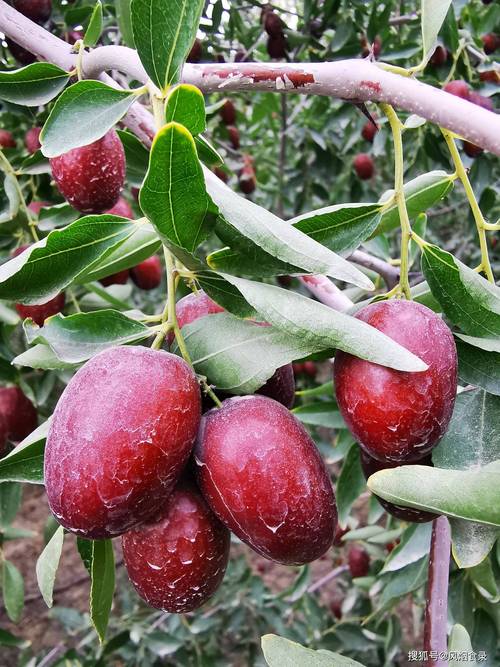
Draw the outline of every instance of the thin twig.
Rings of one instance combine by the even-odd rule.
[[[312,593],[325,585],[337,577],[344,572],[348,570],[348,565],[343,565],[334,569],[324,576],[315,582],[310,585],[307,589],[307,593]]]

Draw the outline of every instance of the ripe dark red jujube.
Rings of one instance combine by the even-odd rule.
[[[15,59],[21,64],[26,66],[33,63],[37,61],[36,56],[29,51],[10,39],[6,38],[6,42],[10,52]]]
[[[127,218],[133,219],[134,215],[133,211],[130,205],[123,197],[119,197],[119,198],[115,205],[105,213]]]
[[[440,317],[423,305],[407,300],[390,300],[369,305],[356,314],[357,318],[373,326],[422,359],[428,366],[428,370],[413,373],[394,370],[363,360],[341,351],[337,352],[334,364],[334,385],[339,408],[348,427],[365,451],[379,461],[410,462],[422,459],[436,445],[447,429],[454,405],[457,386],[457,355],[453,336]]]
[[[158,517],[123,535],[122,540],[124,559],[128,574],[139,595],[152,607],[172,613],[186,613],[198,608],[213,594],[222,581],[228,562],[230,539],[229,532],[213,513],[194,483],[182,480],[163,504]]]
[[[250,155],[243,155],[243,166],[239,173],[239,186],[241,190],[244,194],[250,195],[255,191],[256,187],[256,178],[254,166],[253,159]]]
[[[125,156],[122,144],[115,130],[110,130],[100,139],[88,145],[73,149],[63,155],[50,159],[52,174],[61,193],[72,206],[83,213],[101,213],[111,208],[117,203],[125,178]]]
[[[267,49],[269,56],[273,59],[281,59],[286,58],[287,54],[287,42],[286,38],[284,34],[280,34],[276,36],[269,36],[267,43]]]
[[[356,155],[353,161],[353,165],[358,177],[363,180],[368,180],[374,175],[375,169],[373,161],[370,155],[363,153]]]
[[[11,132],[6,130],[0,129],[0,148],[16,148],[16,142]]]
[[[34,127],[29,129],[26,133],[25,138],[25,145],[29,153],[34,154],[41,146],[39,139],[40,134],[42,129],[41,127]]]
[[[214,167],[213,171],[217,177],[225,183],[227,183],[229,179],[229,176],[226,171],[219,167]]]
[[[13,4],[16,10],[33,21],[39,23],[44,23],[49,19],[52,9],[52,0],[14,0]]]
[[[201,59],[202,55],[202,45],[200,39],[195,39],[192,47],[187,57],[186,61],[190,63],[199,63]]]
[[[221,108],[219,113],[225,125],[231,126],[235,124],[236,118],[236,110],[234,105],[231,100],[227,100]]]
[[[319,558],[332,544],[336,522],[336,506],[331,482],[324,464],[314,443],[301,423],[281,404],[262,395],[226,399],[220,409],[213,409],[203,415],[195,450],[195,458],[200,488],[216,515],[243,541],[264,557],[285,564],[303,564]]]
[[[9,439],[15,442],[21,441],[36,429],[38,423],[37,412],[33,404],[18,386],[0,387],[0,414],[6,423],[7,433]]]
[[[369,572],[370,560],[369,555],[364,548],[354,545],[349,549],[348,556],[348,564],[351,575],[354,578],[363,577],[367,576]]]
[[[484,52],[488,55],[492,54],[499,48],[500,42],[500,37],[493,33],[489,33],[482,36],[481,39],[483,46]]]
[[[130,273],[128,269],[123,270],[109,276],[100,279],[99,282],[105,287],[116,284],[126,284],[128,280]]]
[[[483,149],[480,147],[472,143],[467,141],[463,141],[462,144],[464,152],[471,158],[476,158],[483,153]]]
[[[162,270],[161,261],[157,255],[153,255],[153,256],[141,262],[130,270],[130,274],[133,281],[140,289],[147,290],[155,289],[161,284]]]
[[[49,431],[45,453],[45,484],[50,507],[55,517],[65,528],[85,537],[95,539],[118,536],[155,516],[176,484],[191,452],[200,421],[200,391],[194,371],[180,358],[165,352],[137,346],[122,346],[108,349],[92,358],[73,377],[64,391],[56,407]]]
[[[470,90],[469,85],[465,81],[459,80],[452,80],[444,86],[444,90],[449,93],[456,96],[460,97],[463,99],[469,100]]]
[[[62,311],[65,304],[65,297],[64,293],[60,293],[45,303],[36,305],[26,305],[18,303],[15,306],[17,312],[22,319],[30,318],[39,326],[43,326],[45,320],[50,317]]]
[[[367,121],[363,127],[361,133],[363,138],[371,143],[373,142],[376,132],[377,134],[378,129],[376,125],[370,121]]]
[[[227,129],[229,140],[234,150],[238,150],[240,147],[240,137],[239,130],[234,126],[228,126]]]
[[[438,45],[430,59],[430,63],[434,66],[437,67],[441,66],[445,64],[448,58],[448,53],[445,47]]]

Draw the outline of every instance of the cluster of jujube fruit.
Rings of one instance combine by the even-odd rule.
[[[240,137],[238,128],[236,126],[236,109],[234,103],[230,100],[226,100],[220,110],[220,115],[226,130],[231,145],[234,150],[239,150],[240,146]],[[249,195],[255,191],[256,185],[256,177],[253,158],[247,154],[243,154],[242,159],[243,163],[238,174],[238,181],[240,189],[244,194]],[[214,167],[214,173],[227,184],[228,176],[225,170],[219,167]]]

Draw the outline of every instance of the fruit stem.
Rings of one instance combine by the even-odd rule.
[[[393,136],[395,159],[395,175],[394,196],[396,200],[399,213],[401,228],[401,256],[399,289],[399,293],[403,295],[408,299],[411,299],[409,280],[409,245],[412,234],[409,218],[407,210],[404,191],[404,164],[402,134],[401,125],[398,117],[394,110],[390,105],[382,104],[381,107],[389,122]]]
[[[209,396],[215,404],[217,408],[221,408],[222,407],[222,403],[210,386],[207,381],[206,378],[201,378],[200,381],[203,387],[203,391]]]
[[[487,245],[486,232],[486,224],[469,179],[467,171],[463,164],[452,133],[442,128],[440,129],[444,137],[450,152],[456,172],[464,188],[476,225],[479,241],[481,256],[480,270],[483,271],[489,281],[494,283],[494,278],[489,258]]]
[[[19,199],[19,204],[21,209],[25,214],[27,218],[30,230],[35,241],[38,242],[39,240],[38,234],[36,228],[36,222],[28,207],[23,193],[18,181],[15,171],[9,161],[0,149],[0,165],[7,177],[9,177],[16,191],[16,193]]]

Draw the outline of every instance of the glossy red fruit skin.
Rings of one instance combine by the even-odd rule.
[[[95,214],[108,210],[116,204],[123,186],[125,177],[125,156],[122,144],[115,130],[110,130],[100,139],[86,146],[73,149],[62,155],[49,160],[54,179],[61,193],[71,205],[82,213]]]
[[[52,4],[51,0],[14,0],[13,5],[16,10],[33,21],[39,23],[44,23],[49,19],[52,9]]]
[[[435,67],[441,66],[445,64],[448,58],[448,53],[446,49],[442,45],[438,45],[430,59],[430,63]]]
[[[484,52],[489,55],[495,52],[499,47],[500,41],[500,37],[493,33],[489,33],[482,36],[481,39],[483,46]]]
[[[465,81],[459,80],[453,80],[444,86],[444,90],[449,93],[456,96],[460,97],[463,99],[469,100],[470,90],[469,85]]]
[[[472,158],[476,158],[483,153],[483,149],[480,147],[472,143],[467,141],[462,142],[463,149],[466,154],[467,155]]]
[[[200,421],[200,392],[194,372],[182,359],[163,351],[156,351],[140,346],[112,347],[94,357],[78,370],[65,389],[56,407],[48,435],[45,453],[45,484],[50,507],[57,520],[67,529],[87,538],[98,539],[117,536],[148,520],[157,513],[176,484],[191,452]]]
[[[360,179],[365,180],[371,179],[374,174],[375,170],[373,160],[368,154],[362,153],[357,155],[356,155],[353,161],[353,165],[357,175]]]
[[[445,433],[453,411],[457,386],[457,355],[453,336],[439,316],[423,305],[407,300],[390,300],[369,305],[356,314],[357,318],[373,326],[421,358],[429,367],[426,371],[413,373],[399,371],[381,366],[338,351],[334,363],[334,385],[340,411],[350,431],[369,455],[379,460],[406,463],[417,461],[427,455]]]
[[[236,118],[236,110],[234,105],[231,100],[226,100],[226,101],[220,110],[220,115],[225,125],[231,126],[235,124]]]
[[[431,521],[438,517],[436,514],[412,508],[405,507],[394,504],[376,496],[379,503],[389,514],[401,520],[414,523],[423,523]],[[360,451],[361,464],[365,478],[367,479],[373,474],[381,470],[398,467],[399,464],[391,462],[381,462],[375,459],[362,450]],[[432,460],[430,454],[423,459],[414,463],[421,465],[427,465],[432,466]]]
[[[374,123],[367,121],[363,127],[361,133],[363,138],[368,142],[373,143],[375,135],[378,131],[378,129]]]
[[[34,127],[29,129],[26,133],[25,138],[25,145],[27,149],[30,154],[34,154],[41,146],[39,139],[40,134],[42,129],[41,127]]]
[[[133,219],[134,215],[133,211],[130,205],[123,197],[119,197],[119,198],[116,204],[105,213],[127,218]]]
[[[240,135],[238,129],[234,126],[228,126],[227,129],[229,140],[234,150],[238,150],[240,147]]]
[[[16,142],[11,132],[6,130],[0,129],[0,148],[16,148]]]
[[[48,318],[62,311],[65,304],[65,297],[64,293],[57,294],[57,296],[43,304],[35,305],[24,305],[19,303],[15,305],[16,310],[22,319],[30,318],[39,326],[43,326],[44,321]]]
[[[370,559],[369,555],[363,548],[354,545],[349,549],[348,556],[348,565],[352,578],[364,577],[368,575],[369,571]]]
[[[276,370],[269,380],[260,388],[255,393],[268,397],[280,403],[290,410],[293,406],[295,401],[295,382],[292,364],[287,364]]]
[[[221,168],[216,166],[213,170],[213,171],[217,177],[225,183],[227,183],[229,179],[229,175]]]
[[[224,400],[221,408],[212,410],[203,415],[195,449],[195,458],[200,489],[218,518],[244,542],[261,555],[271,560],[290,565],[311,562],[325,553],[332,543],[337,519],[335,499],[328,473],[316,447],[303,426],[283,405],[266,397],[255,395]]]
[[[22,440],[35,430],[38,424],[37,412],[32,402],[26,396],[19,387],[14,386],[0,388],[0,413],[6,422],[8,436],[11,441],[18,442]]]
[[[8,38],[6,38],[6,42],[10,52],[15,59],[22,65],[28,65],[33,63],[37,61],[36,56],[15,42]]]
[[[106,277],[99,280],[100,284],[106,287],[115,284],[126,284],[128,280],[130,273],[131,272],[127,269],[116,273]]]
[[[157,255],[154,255],[140,263],[130,270],[130,274],[133,281],[139,288],[147,291],[154,289],[159,286],[161,282],[162,272],[161,262]]]
[[[197,609],[209,599],[222,582],[228,562],[230,542],[230,533],[212,512],[201,494],[194,484],[181,481],[164,503],[157,518],[152,522],[144,524],[122,536],[123,555],[128,575],[139,595],[152,607],[172,613],[186,613]]]
[[[193,63],[199,63],[201,59],[202,55],[202,45],[200,40],[196,39],[194,42],[192,47],[187,57],[186,62]]]

